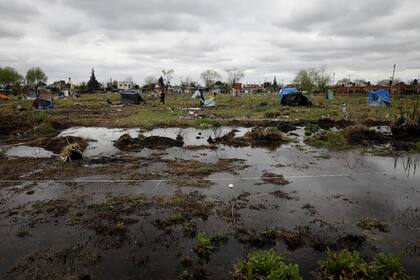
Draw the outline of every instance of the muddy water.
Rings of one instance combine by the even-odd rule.
[[[212,174],[204,179],[212,181],[210,185],[184,187],[173,180],[134,180],[129,182],[114,176],[100,174],[88,177],[80,177],[77,173],[67,182],[31,182],[8,185],[2,188],[0,200],[0,278],[10,278],[8,272],[26,257],[43,250],[58,250],[78,245],[94,250],[102,257],[93,267],[89,267],[89,261],[81,257],[79,271],[87,268],[97,279],[177,279],[184,269],[180,264],[181,255],[192,257],[194,269],[202,265],[192,249],[197,242],[182,235],[182,225],[177,225],[169,232],[156,228],[154,221],[172,214],[170,209],[149,209],[145,215],[136,216],[140,220],[130,226],[127,239],[118,247],[105,248],[94,232],[79,225],[73,226],[68,225],[68,214],[36,223],[31,228],[28,224],[30,216],[24,211],[15,210],[18,206],[26,208],[29,203],[36,201],[59,200],[86,200],[90,203],[103,201],[110,197],[145,194],[150,199],[156,195],[170,197],[179,190],[186,193],[197,191],[219,207],[227,206],[229,201],[249,192],[247,206],[234,209],[238,215],[235,225],[214,213],[206,219],[194,219],[199,231],[211,235],[223,233],[229,236],[228,241],[203,264],[210,279],[231,279],[232,266],[251,249],[262,249],[273,247],[279,252],[287,252],[288,259],[299,264],[305,279],[310,278],[310,272],[316,270],[316,261],[326,256],[307,245],[290,252],[282,240],[263,248],[241,243],[234,235],[239,226],[258,232],[278,227],[293,230],[298,226],[308,226],[328,242],[335,243],[338,238],[350,234],[358,234],[366,237],[366,242],[359,249],[368,257],[379,251],[395,254],[408,253],[402,259],[404,265],[411,274],[420,277],[420,177],[417,168],[420,158],[417,154],[397,159],[386,157],[365,156],[356,151],[337,153],[312,148],[303,144],[303,127],[294,132],[297,141],[274,150],[247,147],[238,149],[220,145],[218,150],[204,149],[194,151],[181,148],[173,148],[162,151],[145,150],[129,155],[147,157],[160,152],[162,161],[175,159],[194,160],[207,163],[215,163],[222,159],[242,159],[247,167],[234,173],[226,171]],[[124,133],[137,134],[139,130],[118,130],[98,129],[102,132],[80,129],[67,130],[61,134],[86,137],[97,141],[90,144],[87,151],[91,157],[120,154],[111,143]],[[222,128],[221,131],[187,129],[182,132],[187,145],[201,145],[207,137],[229,132],[231,128]],[[356,225],[363,218],[375,218],[388,225],[389,232],[361,229]],[[143,174],[167,172],[165,164],[159,161],[147,161],[140,164],[135,170]],[[265,171],[283,175],[291,184],[281,186],[265,182],[260,178]],[[143,134],[173,137],[180,133],[178,129],[158,129]],[[282,190],[288,193],[293,199],[285,200],[274,197],[270,192]],[[23,229],[28,230],[31,236],[22,238],[15,235]],[[30,195],[20,190],[29,188],[35,192]],[[18,215],[10,215],[10,209],[18,211]],[[197,139],[199,131],[204,139]]]

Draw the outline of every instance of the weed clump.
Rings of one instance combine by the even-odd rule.
[[[383,222],[373,218],[367,218],[360,220],[358,224],[357,225],[361,228],[367,230],[378,230],[382,232],[388,232],[389,230],[389,229],[388,225]]]
[[[251,280],[258,279],[262,280],[277,279],[282,279],[299,280],[304,279],[300,276],[299,267],[297,264],[286,264],[284,257],[280,256],[272,249],[264,252],[251,251],[247,256],[246,260],[241,260],[235,267],[234,275],[235,279],[240,280]]]
[[[395,138],[400,139],[414,138],[418,139],[420,136],[420,109],[416,103],[413,109],[409,112],[403,112],[402,107],[399,114],[400,115],[395,116],[390,126],[393,134]]]
[[[368,279],[368,265],[364,259],[360,255],[357,251],[351,252],[346,249],[339,252],[327,251],[328,260],[319,261],[320,272],[322,276],[326,279]]]
[[[227,237],[224,235],[216,235],[212,237],[207,236],[205,233],[198,233],[196,237],[197,243],[195,247],[194,246],[194,250],[198,257],[203,258],[201,259],[209,260],[210,256],[214,253],[219,246],[227,241]]]
[[[305,139],[305,143],[312,146],[322,148],[326,148],[334,150],[344,150],[349,148],[345,139],[342,133],[333,131],[326,130],[315,134]]]
[[[283,176],[284,175],[280,175],[268,172],[265,172],[263,175],[263,181],[265,181],[265,182],[277,185],[285,185],[289,184],[289,181],[286,180]]]
[[[353,126],[345,128],[342,133],[347,143],[347,144],[356,145],[365,145],[373,143],[381,143],[385,141],[386,137],[382,134],[376,131],[365,126],[359,125],[355,126]]]
[[[356,251],[351,252],[346,249],[339,252],[327,251],[328,260],[318,261],[321,276],[326,279],[358,279],[381,280],[398,279],[405,280],[414,279],[407,274],[400,261],[399,257],[380,253],[370,262],[368,262],[360,256],[360,254]]]

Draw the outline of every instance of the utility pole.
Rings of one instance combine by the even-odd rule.
[[[390,92],[392,95],[393,84],[395,76],[396,66],[396,64],[394,64],[393,69],[393,73],[391,79],[390,88]]]

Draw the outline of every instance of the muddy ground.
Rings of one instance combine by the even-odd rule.
[[[409,274],[420,277],[420,176],[416,169],[419,163],[420,156],[411,151],[397,158],[375,156],[356,150],[335,152],[306,145],[303,140],[305,131],[303,127],[288,126],[282,129],[281,142],[275,146],[249,141],[242,145],[234,145],[247,139],[253,128],[237,127],[224,127],[204,130],[171,128],[154,130],[71,127],[49,138],[30,139],[18,143],[6,140],[1,143],[0,172],[0,279],[232,279],[233,266],[250,250],[275,248],[279,253],[286,253],[288,260],[298,264],[305,279],[315,278],[317,274],[317,261],[326,257],[325,250],[354,249],[368,257],[380,252],[402,255],[402,262]],[[169,145],[139,145],[134,149],[117,148],[116,141],[125,134],[126,139],[156,139],[160,137],[175,138],[182,134],[183,144]],[[57,154],[68,141],[82,143],[85,159],[68,163],[61,161]],[[210,251],[196,246],[198,233],[203,233],[211,239],[214,246]],[[209,143],[209,138],[221,139],[234,130],[236,139],[233,144],[218,142]]]

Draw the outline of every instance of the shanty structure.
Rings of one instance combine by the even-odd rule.
[[[145,101],[141,96],[140,94],[135,91],[123,91],[120,93],[121,99],[121,103],[126,104],[138,104],[145,103]]]
[[[383,107],[390,106],[391,104],[391,96],[389,91],[387,90],[382,90],[373,91],[369,91],[368,96],[368,104],[369,106],[378,107]]]

